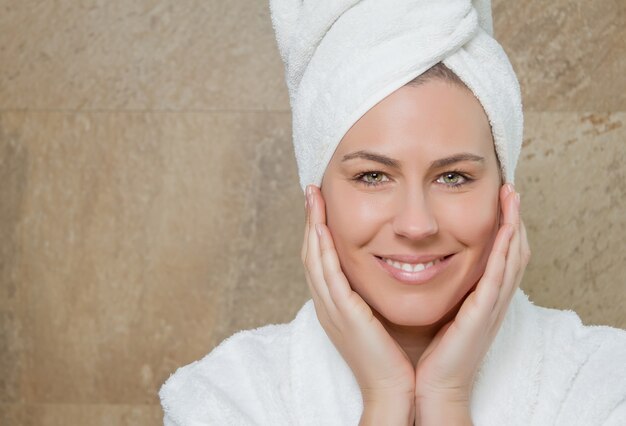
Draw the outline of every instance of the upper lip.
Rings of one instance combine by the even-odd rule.
[[[385,255],[377,255],[378,257],[395,261],[403,263],[414,264],[421,263],[425,263],[448,256],[450,253],[446,254],[438,254],[416,255],[403,255],[399,254]]]

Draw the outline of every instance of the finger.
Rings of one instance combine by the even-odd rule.
[[[478,311],[492,319],[487,325],[493,324],[493,319],[497,317],[497,305],[502,289],[502,284],[505,278],[507,259],[515,230],[511,213],[511,204],[514,199],[514,193],[512,185],[510,183],[502,187],[500,194],[501,199],[500,204],[500,210],[503,218],[503,222],[497,234],[483,275],[477,285],[476,294],[473,302],[479,306]]]
[[[305,263],[308,249],[308,239],[310,223],[310,204],[311,190],[309,185],[305,189],[305,222],[304,231],[303,244],[301,252],[301,259],[303,263]]]
[[[516,198],[513,201],[510,206],[515,226],[515,230],[511,244],[512,245],[510,254],[508,255],[507,264],[508,262],[507,268],[511,268],[510,274],[511,280],[506,280],[503,284],[503,296],[508,296],[509,300],[514,291],[518,281],[517,279],[522,269],[522,250],[521,221],[520,210],[519,193],[515,193]]]
[[[329,290],[329,293],[335,305],[340,311],[345,312],[349,309],[348,303],[352,290],[341,268],[335,247],[329,230],[327,226],[323,224],[317,224],[317,228],[320,239],[320,246],[324,278]]]
[[[308,238],[306,264],[306,268],[308,271],[312,286],[328,311],[334,310],[334,304],[330,296],[327,284],[325,283],[323,268],[321,260],[321,254],[319,242],[319,237],[316,230],[316,224],[320,224],[325,215],[321,210],[323,209],[323,201],[317,188],[311,186],[311,194],[309,200],[309,207],[310,211],[309,216]]]
[[[524,274],[526,268],[529,262],[530,258],[530,252],[525,226],[523,222],[520,217],[520,226],[518,234],[519,242],[519,264],[517,267],[517,273],[513,282],[512,288],[509,290],[508,301],[506,302],[507,306],[521,284]]]
[[[515,285],[511,290],[509,296],[509,303],[515,293],[520,286],[522,282],[525,270],[530,260],[530,250],[525,226],[523,221],[520,217],[520,228],[519,232],[520,246],[520,264],[517,275],[515,279]]]
[[[521,216],[521,203],[519,197],[516,206],[518,225],[518,239],[519,243],[518,252],[518,260],[519,264],[517,270],[516,278],[510,291],[509,299],[511,299],[516,290],[519,286],[522,277],[526,267],[527,262],[524,260],[527,241],[524,233],[523,224]],[[518,197],[520,196],[518,193]]]
[[[305,221],[303,243],[301,251],[301,260],[304,267],[305,279],[317,313],[321,320],[323,316],[327,315],[323,300],[321,298],[313,282],[309,269],[310,259],[307,258],[310,256],[309,244],[310,226],[310,211],[311,213],[310,204],[310,189],[308,185],[305,189]]]
[[[308,185],[304,191],[304,206],[305,210],[304,221],[304,235],[302,239],[302,248],[300,252],[300,257],[302,261],[302,265],[304,266],[304,272],[309,288],[314,300],[317,295],[313,288],[311,288],[311,284],[308,269],[306,265],[307,261],[306,261],[308,253],[309,241],[309,236],[310,226],[311,221],[309,220],[311,213],[309,198],[310,198],[309,192],[310,192]]]
[[[523,220],[520,220],[521,237],[522,245],[522,260],[524,263],[524,265],[528,265],[530,261],[531,257],[531,252],[526,230]]]
[[[520,226],[519,205],[514,196],[507,200],[507,207],[510,213],[509,220],[512,220],[516,227],[513,234],[506,262],[504,277],[501,290],[494,310],[495,316],[494,326],[498,327],[505,315],[511,300],[520,282],[524,267],[521,256],[522,242]]]
[[[312,215],[311,218],[314,223],[326,223],[326,219],[325,202],[320,188],[314,185],[310,185],[311,189],[311,201],[313,205]]]
[[[508,194],[514,191],[514,187],[512,183],[507,183],[502,185],[500,189],[499,197],[499,220],[498,222],[500,226],[504,223],[504,216],[503,211],[504,207]]]
[[[507,256],[510,246],[510,241],[514,232],[512,224],[504,224],[499,230],[487,262],[485,271],[477,286],[476,293],[476,301],[480,307],[487,312],[491,313],[495,307],[504,277]]]
[[[479,304],[487,306],[490,312],[494,309],[503,280],[506,263],[506,258],[510,245],[510,240],[515,231],[514,226],[514,221],[511,214],[511,202],[514,195],[514,187],[510,182],[501,187],[500,194],[500,209],[501,225],[493,245],[484,274],[477,286],[476,293],[477,293],[476,300]]]
[[[517,192],[513,190],[504,196],[502,200],[503,223],[509,223],[515,226],[515,227],[519,226],[519,217],[518,210],[516,202]]]

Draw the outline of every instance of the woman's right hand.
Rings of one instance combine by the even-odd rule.
[[[341,268],[331,235],[326,224],[324,199],[318,187],[309,184],[306,191],[306,223],[301,257],[305,268],[306,278],[314,303],[317,316],[326,333],[349,366],[354,374],[362,393],[365,413],[369,410],[382,412],[381,406],[399,408],[406,402],[408,422],[412,424],[410,417],[414,415],[415,371],[407,355],[375,316],[369,306],[351,287]],[[396,412],[399,418],[405,418],[400,413]],[[386,420],[384,424],[392,424]]]

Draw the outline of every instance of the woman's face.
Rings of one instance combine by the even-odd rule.
[[[500,177],[489,124],[481,105],[469,90],[435,78],[416,87],[402,87],[374,106],[345,135],[329,163],[321,187],[326,204],[327,220],[343,270],[353,289],[376,311],[393,324],[409,326],[423,326],[435,324],[456,307],[482,276],[500,222],[499,205]]]

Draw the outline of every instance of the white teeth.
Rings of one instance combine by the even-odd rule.
[[[383,258],[384,261],[395,268],[408,272],[418,272],[428,268],[441,261],[437,259],[424,264],[414,264],[404,263],[385,258]]]

